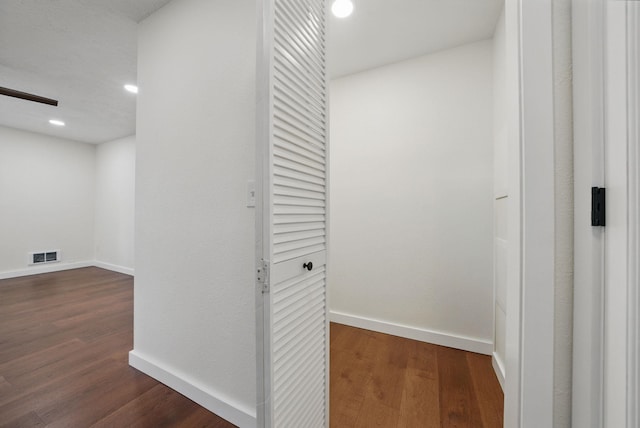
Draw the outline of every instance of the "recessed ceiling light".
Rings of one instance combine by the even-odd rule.
[[[334,15],[339,18],[345,18],[352,14],[354,7],[353,3],[349,0],[335,0],[332,5],[331,10]]]
[[[123,87],[128,91],[132,93],[137,94],[138,92],[138,87],[135,85],[131,84],[127,84]]]
[[[49,119],[49,123],[56,126],[61,126],[59,127],[65,126],[65,122],[64,122],[60,120],[55,119],[51,119],[50,121]]]

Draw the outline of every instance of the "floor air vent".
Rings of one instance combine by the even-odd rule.
[[[51,263],[60,261],[60,250],[52,250],[50,251],[33,252],[29,254],[29,264],[33,265],[38,264]]]

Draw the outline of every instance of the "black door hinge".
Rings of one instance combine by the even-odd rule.
[[[604,188],[592,187],[592,200],[591,223],[592,226],[606,226],[606,205],[605,201],[606,189]]]

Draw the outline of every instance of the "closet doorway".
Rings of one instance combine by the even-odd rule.
[[[502,394],[498,381],[504,354],[505,288],[494,289],[494,255],[507,246],[504,219],[506,157],[504,103],[504,18],[502,1],[469,2],[353,1],[354,11],[347,19],[330,16],[330,211],[328,281],[331,328],[331,409],[333,426],[357,426],[369,418],[390,418],[398,423],[427,423],[425,417],[439,427],[445,417],[455,417],[474,426],[489,426],[502,417]],[[495,396],[487,411],[474,402],[474,385],[492,383],[495,387],[482,396]],[[465,394],[468,405],[464,412],[456,412],[445,403],[452,394]],[[438,398],[439,405],[411,407],[411,396]],[[466,392],[459,392],[447,376],[470,383]],[[481,414],[484,425],[472,421]]]

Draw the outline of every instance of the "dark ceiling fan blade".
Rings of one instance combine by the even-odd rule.
[[[39,96],[32,94],[11,89],[3,87],[0,87],[0,95],[4,95],[8,96],[22,99],[30,101],[42,103],[54,106],[58,106],[58,101],[53,99],[48,98]]]

